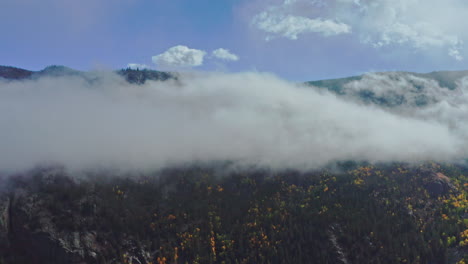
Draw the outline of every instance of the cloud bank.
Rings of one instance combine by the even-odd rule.
[[[148,81],[142,86],[128,84],[119,76],[108,73],[92,73],[98,77],[91,82],[79,77],[58,77],[14,82],[0,81],[0,171],[10,171],[27,169],[39,164],[50,163],[62,164],[73,170],[96,168],[116,168],[134,170],[148,170],[200,161],[233,161],[239,164],[283,168],[309,169],[316,168],[338,160],[397,161],[419,161],[432,160],[443,161],[465,157],[468,149],[467,128],[462,126],[450,126],[446,121],[425,116],[398,114],[342,100],[331,94],[312,88],[289,83],[268,74],[249,73],[231,74],[181,74],[180,79],[163,82]],[[448,105],[444,104],[436,107],[442,119]],[[453,118],[463,119],[467,115],[454,115]]]

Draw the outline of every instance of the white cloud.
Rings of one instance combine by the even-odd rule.
[[[78,76],[47,78],[17,82],[0,81],[0,124],[4,124],[0,141],[0,171],[27,169],[42,163],[59,163],[71,169],[114,168],[145,170],[194,162],[233,161],[242,164],[281,168],[311,169],[339,160],[398,161],[408,162],[432,160],[441,161],[465,157],[468,153],[468,127],[463,124],[468,112],[467,101],[456,94],[451,95],[453,106],[446,103],[433,108],[437,115],[408,116],[404,113],[396,114],[339,99],[333,95],[287,82],[270,75],[253,73],[229,74],[181,74],[177,80],[161,82],[149,81],[137,88],[115,74],[94,73],[100,81],[88,82]],[[448,116],[460,126],[453,127],[434,116],[443,117]]]
[[[163,53],[152,57],[152,60],[158,67],[165,68],[194,67],[203,65],[204,59],[206,52],[202,50],[188,48],[187,46],[180,45],[172,47]]]
[[[459,19],[465,16],[468,9],[468,5],[462,3],[458,0],[445,1],[442,6],[439,0],[427,0],[423,1],[419,0],[400,1],[388,0],[378,0],[373,2],[367,1],[360,2],[360,12],[355,16],[351,18],[352,22],[360,31],[360,33],[368,42],[376,47],[380,47],[392,45],[407,46],[422,51],[437,48],[444,48],[450,51],[448,54],[458,60],[462,59],[459,48],[462,43],[461,38],[466,34],[458,28]],[[452,10],[455,6],[459,6],[464,12]]]
[[[449,55],[450,56],[454,58],[454,59],[458,61],[462,61],[464,59],[459,50],[455,48],[451,48],[448,53]]]
[[[313,19],[301,16],[288,15],[278,14],[270,10],[262,12],[254,17],[253,23],[257,28],[270,34],[267,38],[268,41],[271,37],[280,36],[294,40],[298,39],[298,35],[309,33],[319,33],[325,36],[329,36],[350,33],[351,29],[349,25],[328,19],[323,19],[319,18]]]
[[[274,36],[280,36],[292,39],[298,39],[301,34],[313,32],[321,33],[326,36],[347,33],[351,31],[365,44],[378,48],[384,47],[401,48],[407,48],[421,52],[429,52],[438,50],[445,50],[448,55],[456,60],[462,60],[464,40],[468,39],[468,32],[460,21],[464,21],[468,12],[468,2],[464,0],[345,0],[297,0],[291,1],[287,0],[280,4],[266,6],[263,10],[252,18],[253,23],[257,28]]]
[[[239,57],[228,50],[226,49],[221,48],[214,50],[212,53],[213,56],[219,59],[229,61],[238,61],[239,59]]]
[[[127,68],[134,69],[134,70],[139,69],[146,69],[150,68],[148,66],[144,64],[130,63],[128,65],[127,63]]]

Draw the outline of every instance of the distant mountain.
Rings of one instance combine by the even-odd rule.
[[[468,84],[468,71],[437,71],[428,73],[394,72],[389,72],[367,73],[362,75],[336,79],[310,81],[305,84],[327,90],[349,100],[366,104],[373,104],[382,107],[392,108],[401,106],[412,107],[419,107],[439,102],[448,98],[455,98],[464,91],[460,91],[467,85],[462,85],[465,78]],[[93,82],[102,77],[94,72],[90,72],[80,71],[64,66],[53,65],[45,68],[39,71],[31,71],[19,68],[7,66],[0,66],[0,78],[10,80],[36,79],[46,76],[50,77],[71,76],[82,78],[89,82]],[[145,69],[132,69],[128,68],[115,71],[118,75],[123,76],[129,83],[136,84],[144,84],[147,80],[160,81],[164,81],[170,79],[176,79],[178,74]]]
[[[85,73],[65,66],[57,65],[51,65],[53,66],[48,66],[42,70],[35,73],[32,75],[41,76],[56,76],[56,77],[60,76],[81,75]]]
[[[10,79],[15,80],[28,78],[34,73],[31,71],[14,67],[6,66],[0,66],[0,77],[2,77],[6,79]]]
[[[408,106],[423,106],[440,101],[441,98],[456,96],[464,86],[462,84],[465,78],[468,82],[468,71],[438,71],[429,73],[393,72],[389,72],[367,73],[362,75],[345,78],[314,81],[307,82],[306,84],[317,87],[326,89],[340,96],[357,101],[368,104],[374,104],[385,107]]]
[[[436,71],[431,73],[423,74],[419,74],[420,76],[436,80],[439,84],[440,86],[448,88],[452,90],[456,88],[457,86],[457,82],[459,82],[463,78],[468,76],[468,71]]]
[[[343,78],[312,81],[306,83],[314,86],[326,88],[332,91],[339,93],[343,93],[343,86],[348,83],[352,81],[357,81],[361,80],[365,76],[370,74],[383,75],[389,75],[387,76],[396,75],[412,75],[418,77],[424,78],[437,81],[441,87],[445,87],[451,89],[455,89],[457,85],[457,81],[465,77],[468,77],[468,71],[433,71],[435,72],[425,73],[399,72],[387,72],[367,73],[362,75]]]
[[[73,76],[81,77],[89,81],[93,81],[98,78],[95,73],[80,71],[65,66],[53,65],[45,68],[39,71],[31,71],[19,68],[8,66],[0,66],[0,77],[9,80],[14,80],[35,79],[47,76],[50,77]],[[143,70],[126,68],[115,72],[124,77],[129,83],[142,84],[149,80],[160,81],[164,81],[172,78],[176,78],[174,73],[170,73],[145,69]]]

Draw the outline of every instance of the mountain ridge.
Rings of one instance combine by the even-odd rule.
[[[464,79],[468,77],[468,69],[458,71],[434,71],[427,73],[416,73],[404,71],[382,72],[371,72],[360,75],[334,79],[328,79],[305,82],[305,85],[333,93],[340,97],[359,103],[387,108],[393,108],[401,106],[408,107],[421,107],[447,100],[452,100],[462,93]],[[0,66],[0,77],[11,81],[20,80],[33,80],[45,77],[57,77],[70,76],[82,78],[89,83],[99,80],[102,76],[92,71],[80,71],[65,66],[53,65],[38,71],[34,71],[8,66]],[[178,73],[145,69],[144,70],[127,68],[111,71],[121,76],[130,84],[143,84],[147,81],[165,81],[169,79],[178,79]]]
[[[456,86],[455,81],[468,76],[468,70],[460,70],[454,71],[442,70],[440,71],[433,71],[425,73],[420,73],[405,71],[398,71],[376,72],[370,72],[359,75],[337,78],[326,79],[310,81],[305,82],[306,84],[325,88],[336,87],[337,85],[341,85],[347,82],[357,80],[361,80],[364,76],[369,75],[374,75],[397,74],[412,75],[414,76],[431,79],[435,79],[442,86],[453,90]]]
[[[303,82],[306,84],[329,89],[336,92],[335,88],[351,81],[360,80],[367,75],[382,75],[395,74],[412,75],[418,77],[436,80],[441,86],[451,89],[455,89],[456,85],[456,81],[464,77],[468,77],[468,70],[442,70],[438,71],[433,71],[425,73],[421,73],[406,71],[396,71],[370,72],[359,75],[348,76],[339,78],[322,79]],[[12,80],[19,80],[33,77],[52,76],[77,75],[89,73],[88,71],[82,71],[61,65],[50,65],[39,71],[34,71],[12,66],[0,65],[0,78]],[[140,69],[123,68],[121,69],[112,71],[129,78],[129,82],[143,82],[147,80],[166,80],[174,77],[175,73],[169,72],[146,69]]]
[[[88,81],[92,81],[96,79],[92,72],[75,70],[75,69],[60,65],[50,65],[39,71],[32,71],[11,66],[4,66],[0,65],[0,77],[9,80],[20,80],[35,79],[47,76],[50,77],[73,76],[82,77]],[[163,81],[170,79],[176,79],[176,75],[173,73],[143,69],[144,70],[127,68],[125,69],[115,70],[114,72],[122,76],[130,83],[143,84],[148,80]]]

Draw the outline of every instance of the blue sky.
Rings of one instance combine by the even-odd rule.
[[[83,70],[102,68],[114,69],[127,67],[128,63],[143,64],[153,69],[174,70],[224,71],[230,72],[249,71],[271,72],[283,78],[303,81],[348,76],[370,71],[398,70],[424,72],[435,70],[467,69],[468,65],[464,56],[468,34],[461,23],[468,13],[468,2],[461,0],[372,0],[172,0],[1,0],[0,5],[0,33],[0,64],[38,70],[48,65],[59,64]],[[222,48],[217,57],[212,52]]]

